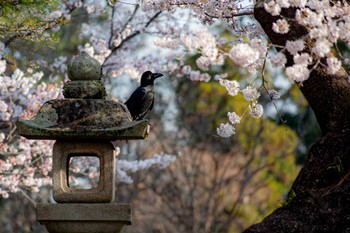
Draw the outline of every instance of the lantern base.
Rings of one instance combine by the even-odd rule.
[[[60,203],[58,204],[37,204],[37,221],[38,221],[45,226],[49,233],[119,233],[122,229],[124,225],[131,225],[131,205],[126,203],[100,203],[96,204],[82,203],[72,203],[66,204]]]

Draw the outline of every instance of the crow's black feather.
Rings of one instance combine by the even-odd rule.
[[[133,120],[141,120],[148,112],[152,110],[154,103],[154,80],[159,77],[163,76],[162,74],[158,73],[153,73],[149,71],[147,71],[142,75],[141,80],[141,86],[140,86],[136,89],[125,103],[125,104],[129,110]]]

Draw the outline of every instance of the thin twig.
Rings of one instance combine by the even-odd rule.
[[[119,4],[117,3],[121,4],[130,5],[139,6],[139,4],[135,3],[130,3],[122,1],[117,1],[116,4]]]
[[[124,25],[121,30],[121,32],[123,32],[129,23],[132,21],[136,14],[139,8],[139,5],[136,5],[132,14],[129,18]]]
[[[24,192],[23,189],[19,188],[19,190],[23,195],[24,197],[28,199],[33,206],[35,209],[37,205],[35,201]]]
[[[113,8],[112,9],[111,22],[110,34],[111,32],[109,41],[108,45],[110,49],[112,45],[112,43],[111,45],[112,41],[112,40],[114,36],[114,21],[115,9],[115,5],[109,7]]]
[[[123,46],[126,42],[130,40],[142,32],[139,30],[137,31],[136,31],[132,34],[126,37],[118,46],[114,47],[108,57],[107,56],[102,67],[105,67],[107,65],[106,63],[108,60],[113,54],[116,51]],[[145,25],[144,28],[145,30],[162,12],[163,11],[159,11],[151,18],[149,20]]]
[[[261,87],[259,89],[263,88],[265,90],[269,97],[282,123],[282,124],[286,126],[286,123],[287,121],[283,119],[282,115],[277,106],[273,98],[268,92],[269,88],[268,86],[268,82],[266,81],[264,73],[266,68],[266,64],[268,52],[266,52],[263,64],[262,71],[261,75],[262,81]]]
[[[204,12],[205,15],[212,18],[217,19],[221,18],[230,19],[235,17],[246,16],[252,15],[255,13],[252,11],[245,11],[247,12],[243,12],[230,15],[226,16],[215,16],[211,15],[206,12]]]

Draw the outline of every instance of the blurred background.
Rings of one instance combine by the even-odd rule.
[[[272,101],[268,94],[262,94],[259,101],[264,107],[265,111],[263,119],[243,117],[240,124],[236,124],[236,134],[229,138],[221,138],[216,133],[216,129],[220,123],[227,121],[227,112],[244,112],[249,105],[241,95],[234,97],[228,95],[226,89],[213,79],[206,82],[194,81],[184,75],[177,75],[176,71],[164,72],[165,77],[155,81],[156,97],[154,110],[146,117],[150,120],[151,130],[147,141],[123,141],[113,142],[120,150],[118,158],[124,161],[138,161],[150,158],[156,154],[176,155],[176,161],[166,167],[152,166],[148,169],[130,173],[133,182],[116,182],[116,202],[130,202],[133,206],[133,226],[138,232],[153,233],[233,233],[240,232],[252,224],[258,222],[286,201],[287,194],[305,159],[307,151],[312,143],[321,135],[312,111],[298,89],[285,80],[282,70],[274,69],[268,64],[265,73],[266,81],[276,80],[275,89],[281,94],[281,99]],[[118,3],[112,12],[107,3],[98,5],[97,1],[53,1],[52,7],[36,5],[32,10],[44,9],[50,12],[61,9],[64,3],[71,4],[71,20],[58,27],[46,30],[42,37],[24,37],[13,40],[6,48],[4,55],[7,61],[5,75],[10,75],[17,69],[26,70],[31,69],[44,72],[42,83],[61,85],[65,77],[67,62],[81,50],[95,46],[97,36],[91,31],[99,29],[102,34],[108,30],[113,22],[115,28],[126,28],[127,23],[138,25],[143,16],[134,5]],[[156,25],[150,25],[147,29],[149,33],[136,35],[133,47],[124,46],[104,67],[104,76],[109,94],[108,98],[124,102],[130,94],[138,85],[139,80],[131,76],[131,71],[120,72],[134,66],[139,70],[136,76],[144,69],[160,69],[146,60],[146,55],[153,54],[159,59],[169,59],[169,51],[154,46],[152,38],[160,35]],[[0,233],[47,232],[35,219],[35,208],[26,195],[36,202],[52,202],[51,187],[42,187],[38,193],[26,192],[13,193],[7,198],[0,198]],[[257,78],[238,68],[229,60],[225,60],[223,65],[209,69],[208,73],[213,76],[219,73],[227,73],[227,78],[244,83]],[[5,26],[15,27],[17,22],[10,22],[12,18],[11,14],[20,10],[28,23],[32,17],[32,11],[25,11],[29,8],[6,8],[2,5],[2,18]],[[188,28],[203,27],[186,11],[166,13],[174,19],[182,19],[181,25],[191,22]],[[208,27],[208,31],[219,37],[229,39],[233,36],[222,21]],[[183,58],[181,62],[195,70],[198,53],[192,53]],[[0,37],[3,43],[12,37],[2,28],[4,35]],[[132,18],[136,10],[139,18]],[[145,63],[131,63],[134,59]],[[117,63],[117,68],[112,69],[112,63]],[[0,152],[1,159],[6,156]],[[164,60],[167,65],[172,61]],[[1,130],[7,130],[3,124]]]

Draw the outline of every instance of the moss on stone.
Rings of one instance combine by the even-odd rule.
[[[100,65],[98,61],[90,56],[85,52],[82,52],[79,56],[75,57],[68,65],[68,76],[70,80],[100,80],[102,75],[101,65]]]
[[[132,121],[130,114],[125,105],[110,100],[90,99],[64,99],[62,100],[52,100],[47,102],[43,105],[34,119],[30,120],[18,120],[17,125],[19,134],[28,138],[34,139],[83,138],[90,138],[116,140],[129,139],[143,139],[147,137],[148,133],[148,120],[138,121]]]
[[[84,81],[81,80],[77,81],[70,81],[65,83],[63,89],[63,94],[65,98],[87,99],[103,99],[106,97],[106,93],[103,81],[101,80],[94,80]]]

